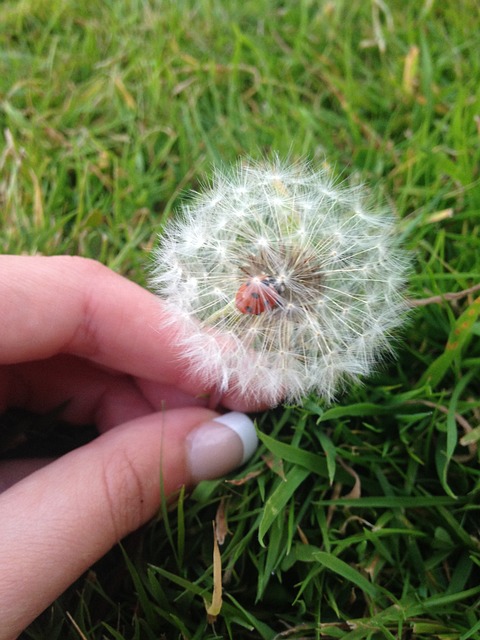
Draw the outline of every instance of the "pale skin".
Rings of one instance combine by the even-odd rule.
[[[0,640],[13,640],[48,605],[118,541],[154,516],[160,507],[160,468],[165,495],[174,496],[181,486],[193,485],[185,452],[185,439],[195,427],[217,416],[216,404],[237,411],[256,411],[263,406],[234,394],[221,396],[213,389],[205,389],[200,381],[188,376],[172,340],[172,329],[163,329],[165,317],[161,305],[154,295],[95,262],[75,257],[34,257],[0,256],[0,414],[10,407],[20,407],[43,414],[67,402],[61,418],[73,424],[95,424],[101,435],[90,443],[54,460],[0,460]]]

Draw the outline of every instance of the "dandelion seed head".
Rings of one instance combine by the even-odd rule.
[[[402,294],[409,259],[397,242],[393,217],[383,212],[370,209],[362,188],[336,184],[325,170],[315,171],[306,163],[290,165],[275,159],[269,162],[240,164],[231,171],[217,171],[205,192],[194,196],[182,209],[180,216],[167,227],[155,256],[152,284],[182,326],[177,331],[177,342],[192,372],[204,379],[206,386],[220,386],[222,392],[235,390],[273,404],[282,399],[298,401],[313,391],[330,402],[348,381],[355,381],[368,374],[389,347],[391,332],[401,323],[406,307]]]

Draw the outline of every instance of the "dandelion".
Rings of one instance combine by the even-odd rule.
[[[167,226],[156,254],[152,283],[179,325],[177,340],[191,371],[201,375],[208,386],[221,386],[221,391],[234,390],[274,403],[282,399],[298,401],[312,391],[330,402],[347,381],[355,381],[368,374],[384,352],[389,350],[392,330],[401,322],[405,306],[401,292],[408,260],[398,245],[394,221],[389,214],[370,210],[363,188],[336,184],[325,170],[314,171],[308,163],[287,164],[275,159],[261,163],[241,163],[231,171],[217,170],[208,189],[183,205],[181,214]]]

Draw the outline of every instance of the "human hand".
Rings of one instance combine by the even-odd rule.
[[[253,424],[242,412],[263,408],[235,394],[220,397],[216,390],[203,388],[201,381],[186,375],[172,340],[172,328],[162,329],[165,319],[161,304],[153,295],[93,261],[70,257],[32,257],[0,256],[0,413],[13,406],[44,414],[64,405],[61,418],[73,424],[95,424],[101,436],[57,459],[0,460],[0,604],[0,640],[14,639],[32,620],[92,564],[122,538],[150,519],[159,509],[162,485],[165,496],[173,496],[182,485],[190,486],[202,479],[220,476],[243,463],[255,450],[257,442]],[[220,418],[211,400],[234,411]]]

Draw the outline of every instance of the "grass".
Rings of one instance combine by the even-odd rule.
[[[342,177],[368,183],[379,200],[385,200],[400,218],[400,231],[417,259],[408,294],[416,299],[465,289],[478,281],[480,272],[480,63],[479,4],[474,0],[277,1],[146,0],[78,2],[74,0],[3,1],[0,16],[0,154],[1,250],[10,253],[78,254],[91,256],[144,285],[151,248],[184,189],[196,188],[215,162],[231,162],[241,155],[257,156],[272,151],[329,163]],[[263,445],[248,467],[229,479],[203,483],[174,508],[111,553],[24,632],[24,639],[80,638],[118,640],[173,638],[305,638],[466,640],[480,638],[479,454],[479,305],[474,295],[415,308],[398,348],[398,358],[328,409],[309,397],[302,406],[281,407],[257,417]],[[204,600],[211,601],[213,589],[213,518],[229,530],[221,550],[224,589],[222,610],[214,623],[207,619]]]

